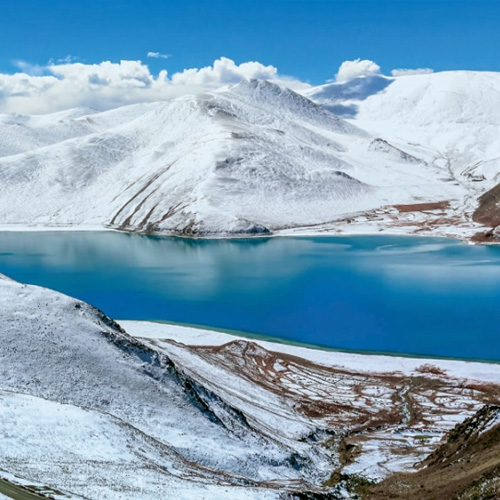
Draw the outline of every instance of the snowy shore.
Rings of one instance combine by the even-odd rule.
[[[500,384],[500,363],[477,362],[434,358],[356,353],[311,348],[288,344],[284,342],[276,342],[254,338],[248,338],[202,327],[195,327],[156,322],[141,321],[119,320],[119,322],[131,336],[144,339],[157,339],[170,340],[190,346],[221,346],[230,342],[244,339],[259,345],[269,351],[287,354],[299,357],[324,366],[363,373],[373,373],[397,372],[407,376],[418,375],[418,368],[425,364],[435,365],[450,377]]]

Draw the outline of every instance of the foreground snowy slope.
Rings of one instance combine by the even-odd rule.
[[[458,218],[476,202],[478,188],[470,188],[478,175],[487,170],[487,184],[494,182],[493,167],[474,167],[469,175],[459,179],[452,154],[440,146],[444,139],[430,141],[400,135],[400,122],[412,119],[413,106],[401,107],[397,97],[406,102],[405,92],[420,94],[429,86],[424,81],[413,86],[404,84],[404,78],[394,80],[382,79],[367,91],[375,95],[357,95],[349,86],[357,83],[335,84],[310,91],[309,97],[346,116],[349,120],[338,117],[304,97],[265,81],[248,81],[216,92],[183,97],[170,102],[134,105],[100,113],[80,109],[44,116],[2,115],[0,122],[0,180],[3,189],[0,204],[0,225],[69,226],[102,226],[134,231],[160,231],[189,235],[260,233],[282,229],[322,225],[334,221],[346,225],[352,216],[377,210],[398,214],[397,206],[422,202],[451,203],[451,209]],[[429,132],[428,137],[453,135],[456,143],[463,134],[459,120],[468,120],[474,104],[469,103],[458,116],[456,106]],[[487,150],[470,150],[470,160],[490,164],[496,145]],[[428,126],[419,114],[413,128],[418,131]],[[490,130],[484,137],[484,144],[490,144],[494,139]],[[397,95],[388,97],[389,105],[383,98],[393,87]],[[474,99],[478,98],[473,92],[462,99]]]
[[[82,302],[46,289],[23,285],[0,276],[0,493],[6,479],[15,484],[34,485],[56,498],[215,499],[254,499],[346,498],[349,477],[361,476],[378,480],[397,471],[413,471],[413,464],[428,455],[454,424],[473,414],[485,403],[498,404],[500,370],[494,365],[435,360],[431,361],[331,353],[264,342],[258,343],[224,334],[162,324],[124,322],[133,337],[99,311]]]
[[[0,277],[0,403],[1,469],[16,476],[90,498],[115,498],[122,490],[137,498],[161,498],[175,490],[175,498],[192,498],[195,493],[201,498],[221,497],[229,486],[237,499],[240,486],[246,485],[247,495],[257,490],[259,498],[275,498],[274,488],[307,488],[309,481],[316,482],[331,468],[329,454],[310,453],[308,444],[293,440],[278,442],[253,428],[234,410],[201,385],[195,383],[167,359],[134,340],[103,314],[86,304],[55,292],[34,286],[28,286]],[[294,433],[309,432],[308,425],[294,425]],[[301,468],[295,465],[298,455],[302,459]]]

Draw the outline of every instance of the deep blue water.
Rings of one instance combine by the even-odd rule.
[[[382,236],[356,237],[282,238],[235,240],[187,240],[112,233],[64,232],[0,233],[0,272],[20,281],[47,286],[92,303],[114,318],[164,320],[240,330],[336,348],[500,360],[500,247],[468,246],[454,240]]]

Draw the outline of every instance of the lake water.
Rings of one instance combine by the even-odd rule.
[[[114,318],[160,320],[196,324],[245,331],[334,348],[405,353],[500,361],[500,247],[468,246],[453,240],[401,237],[315,237],[224,240],[188,240],[102,232],[40,232],[26,233],[0,232],[0,272],[20,281],[46,286],[90,302]]]

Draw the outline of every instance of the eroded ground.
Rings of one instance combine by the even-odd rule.
[[[448,375],[438,366],[423,362],[410,376],[399,372],[385,372],[353,371],[333,366],[328,366],[285,353],[268,351],[256,343],[244,340],[236,340],[220,346],[187,346],[168,339],[140,339],[151,347],[165,354],[192,377],[243,413],[252,426],[268,435],[284,441],[309,441],[312,449],[332,456],[332,474],[354,474],[378,481],[396,471],[412,471],[414,464],[428,456],[455,425],[473,414],[486,403],[498,403],[500,399],[500,386],[490,383],[469,381]],[[303,436],[304,427],[309,427],[309,435]]]

